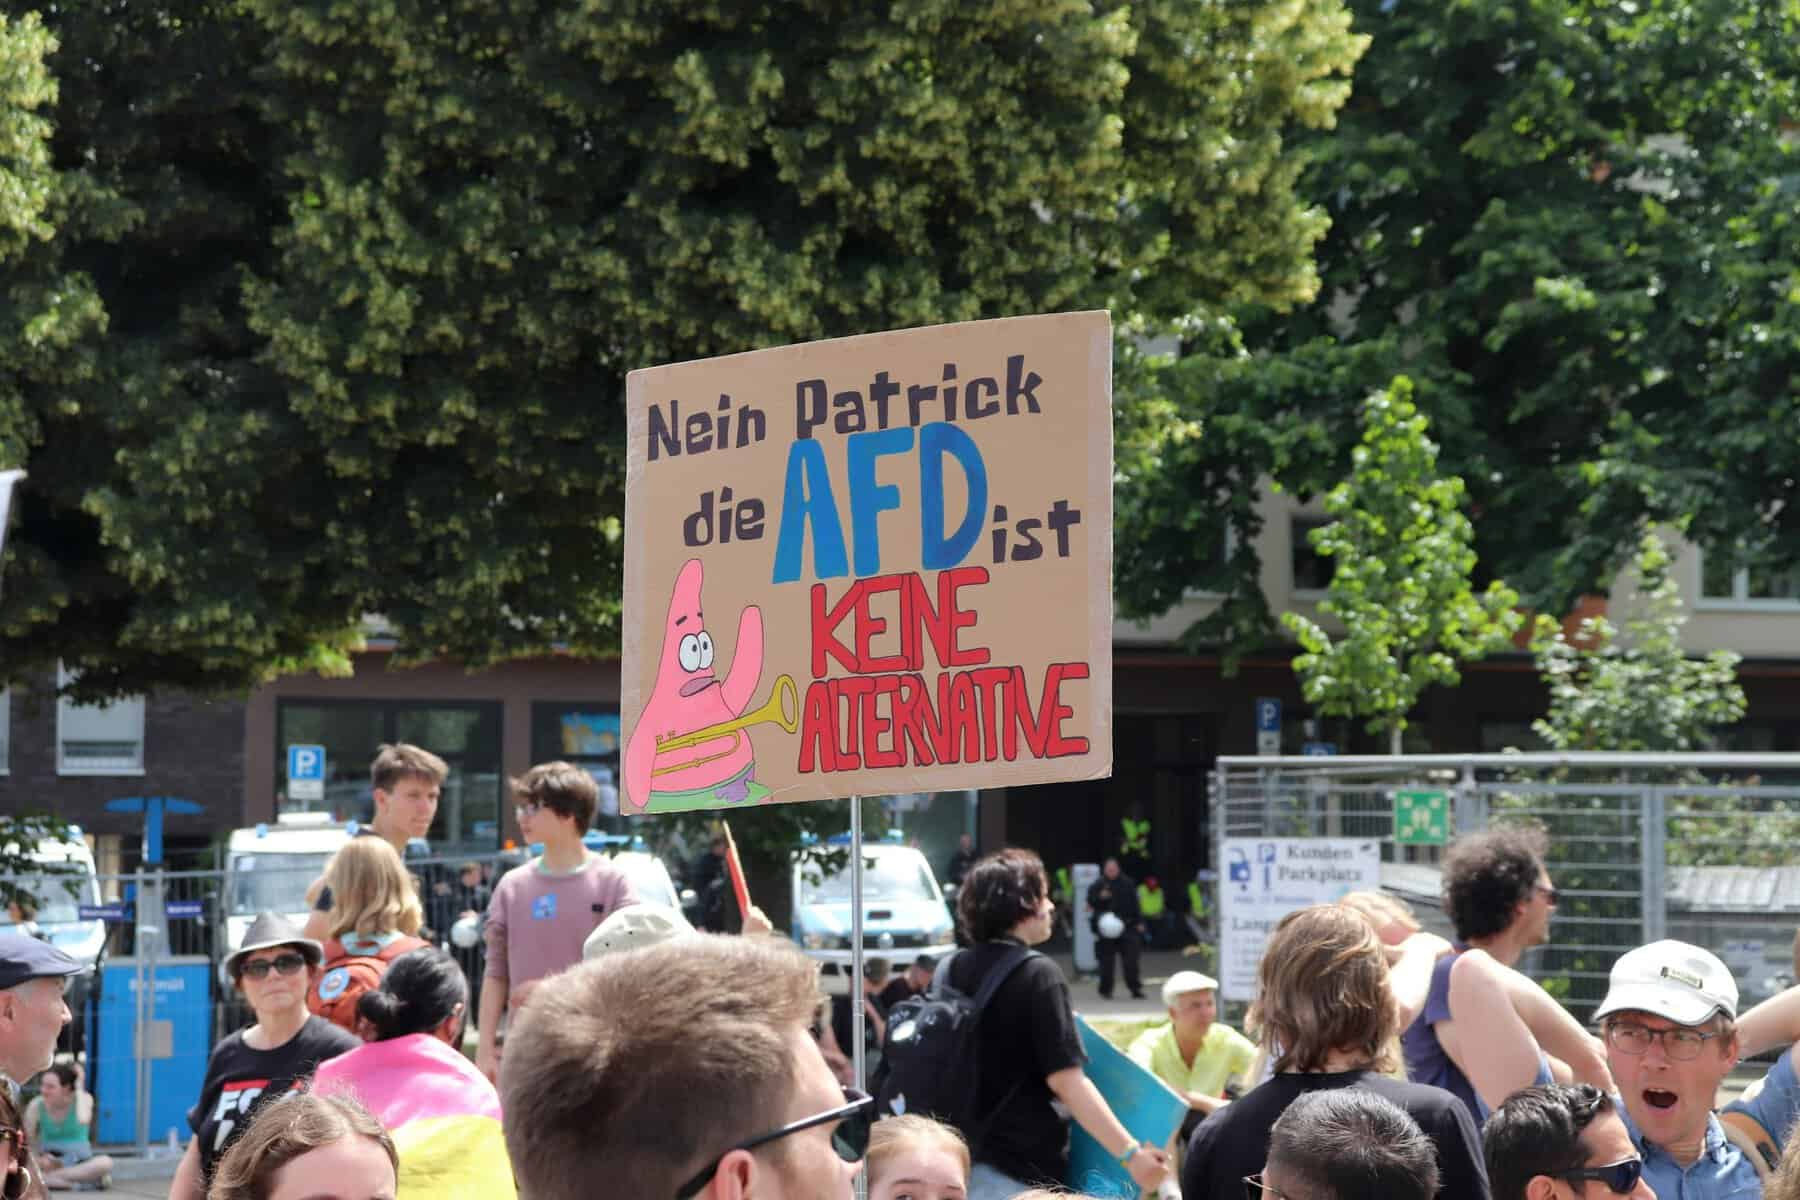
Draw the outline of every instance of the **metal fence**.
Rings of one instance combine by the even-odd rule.
[[[1499,823],[1536,823],[1549,835],[1548,870],[1561,895],[1549,943],[1530,953],[1522,966],[1584,1019],[1603,997],[1611,964],[1626,949],[1667,936],[1708,947],[1733,969],[1746,1006],[1794,983],[1793,946],[1800,910],[1800,754],[1570,754],[1219,758],[1215,770],[1211,805],[1218,863],[1227,837],[1348,837],[1381,842],[1383,889],[1410,901],[1427,926],[1449,934],[1439,905],[1441,845],[1402,844],[1395,837],[1396,792],[1443,792],[1451,807],[1451,835],[1477,831]]]

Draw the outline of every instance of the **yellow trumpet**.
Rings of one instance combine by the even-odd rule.
[[[657,754],[693,747],[712,740],[729,736],[730,743],[717,752],[666,766],[653,767],[652,776],[671,773],[726,757],[737,749],[744,729],[765,721],[773,722],[790,734],[798,730],[798,704],[796,683],[790,675],[783,674],[777,678],[768,700],[758,708],[744,713],[733,719],[689,732],[657,738],[655,743]]]

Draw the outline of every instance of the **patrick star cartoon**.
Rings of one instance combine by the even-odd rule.
[[[714,644],[704,625],[701,603],[703,567],[699,559],[689,559],[677,575],[667,612],[659,664],[653,688],[626,743],[623,761],[626,805],[629,812],[676,811],[763,799],[770,790],[754,782],[754,752],[747,730],[739,729],[695,737],[742,714],[757,685],[764,657],[763,627],[759,608],[747,605],[740,616],[731,671],[722,679],[714,671]],[[671,739],[682,739],[678,745],[658,747]]]

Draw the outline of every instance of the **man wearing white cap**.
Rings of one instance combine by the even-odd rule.
[[[1719,1088],[1739,1058],[1742,1047],[1737,1022],[1738,990],[1728,967],[1708,951],[1679,941],[1661,940],[1626,953],[1612,967],[1608,995],[1596,1011],[1629,1133],[1644,1161],[1643,1176],[1658,1196],[1705,1200],[1762,1196],[1763,1183],[1755,1143],[1763,1143],[1774,1158],[1800,1109],[1800,1091],[1789,1050],[1771,1067],[1755,1094],[1729,1105],[1721,1118],[1712,1111]],[[1727,1135],[1727,1125],[1737,1126],[1742,1147]]]
[[[1200,1122],[1227,1102],[1225,1089],[1235,1081],[1243,1081],[1255,1055],[1255,1045],[1237,1031],[1216,1021],[1218,981],[1198,971],[1182,971],[1172,974],[1162,987],[1162,998],[1171,1020],[1146,1030],[1131,1043],[1127,1054],[1185,1098],[1190,1110],[1169,1151],[1173,1157],[1175,1145],[1184,1145]]]

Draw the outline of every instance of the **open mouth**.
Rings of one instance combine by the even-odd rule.
[[[1654,1088],[1647,1088],[1642,1093],[1645,1103],[1654,1109],[1665,1110],[1670,1109],[1678,1103],[1679,1097],[1674,1093],[1666,1090]]]
[[[683,684],[679,690],[679,694],[683,697],[691,696],[707,687],[714,685],[717,681],[715,676],[709,674],[705,676],[692,679]]]

